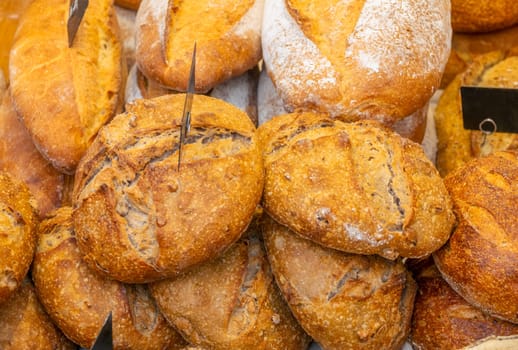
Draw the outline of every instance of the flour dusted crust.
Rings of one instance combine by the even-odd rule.
[[[510,27],[518,23],[518,2],[511,0],[451,0],[451,5],[452,11],[451,18],[453,30],[457,32],[470,32],[474,33],[483,32],[487,32]]]
[[[121,61],[121,49],[116,18],[111,0],[91,1],[75,39],[73,47],[69,49],[66,26],[69,10],[69,0],[34,0],[28,7],[21,18],[11,51],[9,70],[11,85],[11,94],[16,109],[39,151],[61,172],[72,174],[78,162],[100,127],[115,114],[122,82]]]
[[[388,124],[407,116],[424,106],[438,86],[450,51],[451,32],[449,0],[392,0],[388,1],[370,0],[327,1],[287,0],[266,0],[262,32],[262,39],[264,63],[288,110],[316,110],[334,115],[346,116],[352,120],[365,119],[376,119]]]
[[[173,90],[186,92],[194,43],[197,43],[196,74],[196,92],[206,92],[218,84],[232,77],[240,75],[255,66],[261,58],[261,49],[260,34],[264,0],[207,0],[191,2],[185,1],[143,0],[137,14],[136,57],[139,68],[146,76]]]
[[[454,218],[448,193],[435,167],[427,158],[420,145],[404,138],[372,121],[368,122],[345,123],[327,116],[307,112],[278,116],[258,128],[262,146],[266,173],[263,206],[272,217],[297,233],[326,246],[352,253],[367,254],[376,254],[393,259],[399,256],[416,258],[429,255],[443,245],[449,237]]]
[[[83,347],[90,348],[110,311],[112,311],[114,349],[154,350],[159,349],[178,349],[186,343],[167,323],[157,308],[145,285],[127,285],[101,277],[88,267],[81,257],[72,223],[72,208],[63,206],[40,224],[38,244],[35,256],[32,274],[38,296],[51,318],[62,331],[72,340]]]
[[[325,349],[400,349],[409,333],[414,299],[416,292],[416,285],[411,276],[400,261],[389,261],[380,257],[349,254],[326,248],[300,237],[285,227],[276,223],[270,219],[266,219],[263,229],[263,234],[268,257],[276,280],[294,315],[305,330]]]
[[[518,215],[516,209],[518,194],[518,151],[500,151],[488,156],[474,159],[451,173],[444,180],[454,202],[454,209],[458,223],[447,244],[434,254],[434,260],[442,275],[452,288],[471,304],[491,315],[518,324],[518,282],[516,270],[518,263]]]
[[[174,94],[147,100],[138,100],[127,106],[127,112],[116,117],[102,130],[82,160],[76,174],[74,193],[74,218],[79,246],[89,264],[101,273],[121,281],[136,283],[172,277],[186,269],[218,255],[238,239],[248,226],[261,197],[263,185],[263,165],[255,127],[245,113],[224,101],[201,95],[194,95],[190,131],[182,150],[182,165],[178,171],[178,148],[182,112],[186,94]]]

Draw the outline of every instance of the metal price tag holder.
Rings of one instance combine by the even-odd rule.
[[[473,86],[462,86],[460,90],[462,105],[462,112],[464,129],[469,130],[479,130],[483,135],[482,144],[484,144],[488,136],[496,132],[511,133],[518,133],[518,89],[481,87]]]
[[[89,3],[89,0],[70,0],[69,11],[69,15],[67,23],[68,45],[70,49],[72,46],[80,24],[83,18]]]
[[[191,117],[191,112],[194,93],[195,87],[195,70],[196,48],[196,43],[195,41],[193,52],[188,85],[183,111],[181,125],[180,139],[178,151],[178,161],[177,170],[180,171],[181,162],[182,158],[182,147],[185,142],[186,136],[190,129]]]

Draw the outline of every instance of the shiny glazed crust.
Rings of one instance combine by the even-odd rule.
[[[20,21],[11,52],[9,69],[13,102],[18,113],[29,132],[38,150],[59,170],[69,174],[73,173],[78,162],[100,127],[115,114],[122,82],[121,63],[121,48],[117,23],[112,0],[91,1],[80,26],[72,48],[68,48],[68,39],[66,26],[69,10],[69,0],[35,0],[29,5]]]
[[[127,112],[118,116],[101,131],[79,166],[76,175],[74,194],[75,205],[74,220],[79,246],[90,266],[105,275],[121,281],[137,283],[171,277],[188,268],[218,255],[236,241],[247,228],[262,194],[263,182],[263,166],[255,128],[246,114],[228,103],[201,95],[194,95],[190,132],[182,149],[182,164],[179,172],[177,165],[181,118],[185,98],[184,94],[164,96],[149,100],[138,100],[127,106]]]
[[[518,3],[514,0],[451,0],[451,6],[452,10],[451,19],[453,30],[457,32],[471,32],[475,33],[482,32],[487,32],[510,27],[518,23]]]
[[[375,256],[368,256],[349,254],[326,248],[299,237],[288,229],[268,219],[263,227],[263,234],[269,262],[276,280],[295,317],[310,336],[321,344],[324,349],[400,349],[409,333],[413,304],[416,291],[416,285],[411,276],[400,261],[394,262]]]
[[[278,116],[259,127],[258,131],[262,145],[266,173],[263,200],[263,207],[274,219],[301,235],[325,246],[352,253],[367,254],[377,254],[393,260],[399,256],[417,258],[429,255],[445,243],[450,234],[454,219],[450,200],[442,179],[419,145],[396,134],[374,122],[345,123],[322,115],[307,113],[295,113],[288,115]]]
[[[67,336],[82,347],[90,348],[110,311],[112,310],[114,349],[163,349],[169,346],[184,344],[181,337],[169,326],[158,310],[145,285],[127,285],[100,277],[82,261],[72,226],[72,208],[62,206],[53,216],[41,223],[39,233],[39,240],[33,267],[32,274],[38,296],[52,319]]]

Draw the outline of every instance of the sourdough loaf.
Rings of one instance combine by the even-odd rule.
[[[76,36],[72,47],[68,48],[67,23],[70,2],[66,0],[34,0],[29,5],[21,18],[11,51],[9,70],[11,85],[11,94],[16,109],[39,151],[60,171],[71,174],[100,127],[115,114],[122,82],[121,63],[121,46],[119,40],[119,31],[113,7],[113,0],[91,1]]]
[[[182,148],[182,164],[178,167],[181,118],[186,94],[174,94],[147,100],[142,99],[126,106],[127,112],[116,117],[103,128],[81,162],[76,173],[74,193],[74,220],[79,246],[90,266],[106,276],[125,282],[137,283],[172,277],[186,269],[218,255],[236,241],[246,229],[260,200],[263,186],[263,165],[255,127],[245,113],[224,101],[196,94],[193,99],[190,131]]]
[[[451,0],[451,20],[453,30],[457,32],[487,32],[510,27],[518,23],[518,3],[514,0]]]
[[[518,324],[518,276],[516,267],[518,266],[518,215],[516,208],[518,201],[518,151],[501,151],[488,156],[475,159],[451,173],[445,179],[445,183],[451,195],[458,223],[447,244],[433,255],[436,264],[442,275],[452,288],[471,304],[492,316]]]

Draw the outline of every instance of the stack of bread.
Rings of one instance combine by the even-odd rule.
[[[513,40],[496,47],[500,50],[478,57],[450,50],[462,46],[451,31],[505,30],[496,37],[511,37],[518,18],[514,1],[492,2],[504,9],[481,24],[467,17],[467,11],[487,11],[485,2],[437,0],[236,0],[169,1],[91,0],[71,47],[66,34],[69,0],[32,0],[18,6],[19,23],[11,20],[9,35],[0,40],[6,78],[0,79],[0,203],[2,210],[0,277],[0,349],[51,349],[90,348],[110,311],[113,316],[113,349],[409,349],[459,349],[489,341],[515,347],[518,333],[518,227],[512,204],[518,202],[518,153],[510,150],[518,145],[516,135],[492,135],[482,142],[479,134],[463,131],[457,94],[461,83],[518,87]],[[446,81],[445,73],[456,61],[465,73],[456,77],[442,96],[434,119],[428,113],[431,99]],[[195,42],[196,46],[196,80],[189,125],[182,118]],[[435,164],[435,122],[440,150]],[[5,10],[0,3],[0,29]]]

